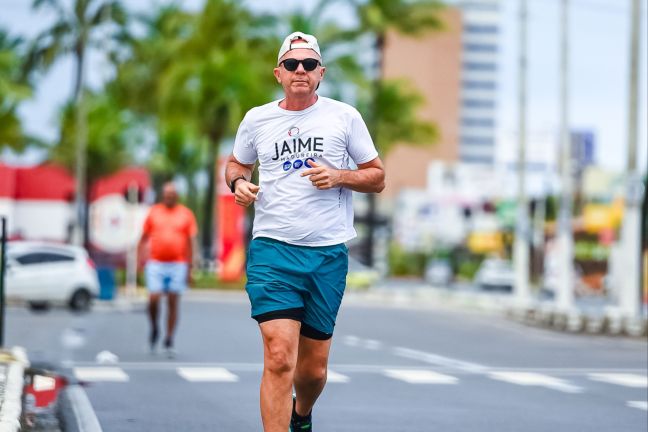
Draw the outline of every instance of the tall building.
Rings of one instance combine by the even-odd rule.
[[[493,165],[495,159],[496,135],[496,107],[499,44],[499,0],[465,0],[458,4],[463,13],[462,60],[460,134],[459,154],[461,162]]]
[[[438,141],[433,145],[412,146],[405,143],[397,146],[384,158],[388,175],[388,181],[386,189],[382,195],[388,198],[394,197],[403,188],[425,188],[427,183],[427,172],[430,161],[437,160],[456,162],[459,157],[459,132],[461,77],[462,27],[461,10],[450,7],[441,12],[441,16],[444,26],[443,30],[432,31],[420,37],[409,37],[393,32],[388,34],[383,55],[383,76],[388,79],[405,79],[423,96],[425,101],[419,112],[419,118],[432,122],[437,126],[440,135]]]

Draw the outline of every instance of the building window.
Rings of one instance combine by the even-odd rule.
[[[492,100],[470,99],[464,99],[462,102],[463,107],[468,108],[494,108],[496,103]]]
[[[493,127],[494,125],[494,120],[491,118],[463,118],[461,122],[463,126],[472,127]]]
[[[462,85],[465,89],[484,90],[493,90],[497,88],[496,82],[490,81],[463,81]]]
[[[481,11],[498,11],[500,6],[496,3],[473,2],[468,1],[461,4],[462,9],[466,10]]]
[[[463,65],[463,69],[471,71],[496,71],[498,66],[494,63],[474,62],[473,62],[464,62]]]
[[[485,53],[483,52],[492,53],[496,53],[498,50],[497,45],[491,44],[468,43],[464,44],[464,49],[469,52],[474,52]]]
[[[492,164],[493,162],[493,157],[491,156],[482,156],[466,155],[462,155],[461,158],[462,162],[475,163]]]
[[[462,136],[461,141],[462,145],[469,145],[490,146],[494,146],[495,143],[493,137],[475,136]]]
[[[498,34],[499,30],[498,26],[494,25],[467,24],[465,27],[465,31],[468,33],[477,34]]]

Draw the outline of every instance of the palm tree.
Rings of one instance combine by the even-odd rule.
[[[272,73],[276,60],[276,48],[279,42],[274,33],[274,21],[268,17],[254,15],[232,0],[207,0],[202,11],[194,15],[172,6],[162,9],[159,14],[144,22],[149,30],[143,39],[132,41],[130,56],[118,63],[117,87],[120,99],[145,119],[157,133],[159,147],[165,151],[182,148],[193,151],[195,157],[186,155],[191,162],[201,161],[208,178],[202,217],[202,245],[205,256],[210,257],[212,246],[216,170],[221,140],[234,133],[246,110],[269,100],[277,89]],[[182,167],[178,166],[178,172],[182,173]]]
[[[75,202],[78,213],[77,224],[77,243],[85,243],[87,236],[86,204],[87,199],[86,160],[87,130],[83,100],[84,73],[87,51],[89,47],[103,48],[110,35],[96,31],[110,23],[122,28],[126,22],[126,13],[119,0],[75,0],[71,7],[67,7],[68,3],[61,0],[34,0],[33,8],[37,10],[44,7],[52,9],[58,17],[53,25],[38,35],[32,44],[26,65],[27,71],[46,71],[59,59],[72,54],[75,63],[72,99],[75,101],[75,146],[76,192]]]
[[[87,109],[87,132],[88,136],[87,157],[89,170],[87,179],[89,184],[102,177],[113,173],[131,163],[133,158],[131,148],[138,140],[137,131],[127,113],[121,110],[109,93],[90,93],[86,91],[84,98]],[[71,170],[75,167],[76,159],[75,139],[77,123],[75,117],[76,107],[70,102],[63,107],[60,120],[61,128],[59,141],[51,149],[49,153],[50,160],[57,162]]]
[[[413,144],[431,144],[438,138],[437,130],[433,125],[417,120],[415,108],[423,102],[416,92],[395,81],[385,80],[383,76],[384,48],[387,35],[392,30],[406,35],[417,36],[427,31],[441,29],[443,25],[438,13],[444,5],[436,0],[370,0],[366,1],[348,0],[355,10],[359,23],[358,28],[347,33],[347,37],[356,37],[369,36],[373,41],[375,63],[373,67],[373,81],[364,95],[364,100],[360,102],[370,132],[379,150],[383,155],[389,152],[393,146],[401,142],[407,142]],[[364,261],[369,265],[373,264],[373,243],[376,220],[375,194],[369,194],[367,215],[363,218],[368,229],[364,249]]]
[[[31,89],[27,81],[22,77],[19,53],[22,43],[21,39],[11,37],[4,31],[0,30],[0,150],[7,147],[15,151],[21,151],[26,147],[28,139],[24,134],[17,112],[18,103],[31,95]]]

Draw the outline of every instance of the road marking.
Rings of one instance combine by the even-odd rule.
[[[74,374],[79,381],[96,382],[125,382],[129,381],[129,377],[121,368],[113,367],[78,367],[74,369]]]
[[[369,339],[363,342],[363,347],[370,350],[377,350],[381,349],[383,345],[381,341]]]
[[[542,374],[526,372],[518,372],[511,371],[507,372],[492,372],[488,374],[490,378],[497,380],[525,386],[540,386],[568,393],[579,393],[583,392],[583,389],[572,384],[565,380]]]
[[[188,381],[193,382],[236,382],[240,379],[235,375],[224,368],[190,368],[182,367],[176,369],[179,375]]]
[[[345,336],[343,340],[346,345],[351,346],[358,346],[360,340],[358,337],[351,335],[347,336]]]
[[[327,372],[327,383],[347,383],[351,380],[348,376],[329,370]]]
[[[383,371],[385,376],[406,382],[412,384],[455,384],[459,382],[458,378],[451,376],[442,374],[428,370],[387,369]]]
[[[588,375],[590,380],[623,386],[637,388],[648,388],[648,376],[636,374],[620,373],[592,373]]]
[[[393,349],[394,354],[401,357],[417,360],[435,365],[472,373],[486,373],[491,369],[486,366],[434,354],[402,347],[398,347]]]
[[[648,411],[648,402],[646,401],[628,401],[627,404],[628,407],[635,408],[646,411]]]

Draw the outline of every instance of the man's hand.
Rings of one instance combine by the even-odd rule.
[[[243,179],[236,182],[235,187],[235,200],[236,204],[247,207],[254,202],[257,198],[257,194],[260,188],[259,186],[247,181]]]
[[[320,165],[313,161],[309,161],[310,168],[301,173],[301,177],[309,176],[309,179],[317,189],[322,190],[338,187],[341,183],[341,171],[336,169]]]

